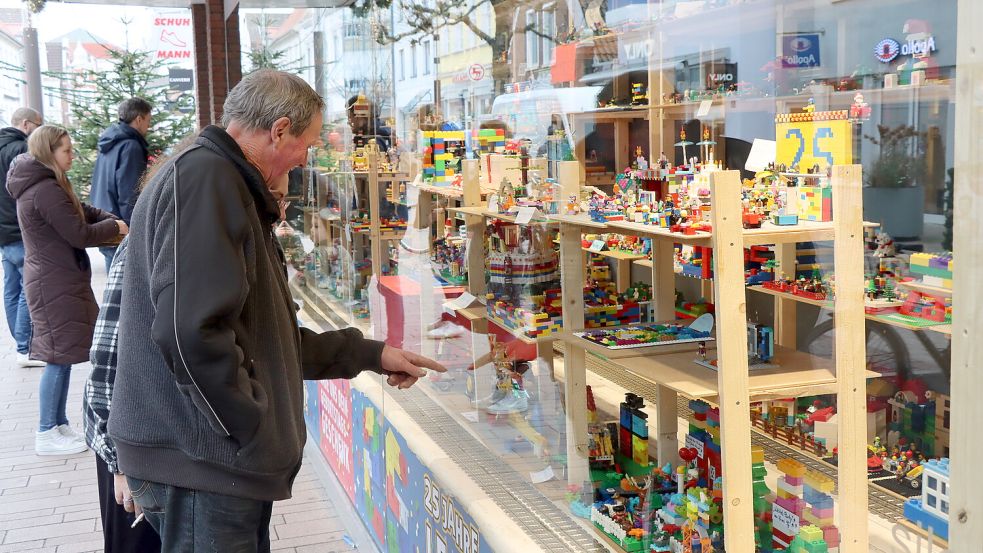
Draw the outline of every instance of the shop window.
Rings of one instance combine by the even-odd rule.
[[[528,67],[538,67],[540,60],[540,52],[539,45],[540,41],[539,30],[537,26],[537,13],[533,10],[527,10],[526,15],[525,39],[526,45],[526,62]]]
[[[417,78],[417,45],[415,44],[411,44],[410,59],[409,61],[410,65],[410,78]]]
[[[431,54],[431,45],[430,41],[424,41],[423,44],[424,57],[423,62],[423,75],[429,75],[431,72],[432,57]]]
[[[402,48],[399,51],[399,80],[405,80],[406,76],[406,72],[405,70],[406,66],[405,61],[405,52]]]

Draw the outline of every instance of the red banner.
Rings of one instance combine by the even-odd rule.
[[[320,450],[344,488],[350,500],[354,502],[354,480],[352,442],[352,410],[350,381],[342,379],[337,380],[324,380],[319,383],[321,430]]]

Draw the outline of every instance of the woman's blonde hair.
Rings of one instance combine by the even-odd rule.
[[[54,158],[54,152],[64,137],[70,138],[67,130],[61,127],[53,125],[43,125],[32,132],[28,139],[28,152],[36,160],[53,171],[59,185],[68,196],[78,212],[84,219],[84,212],[80,201],[76,195],[69,181],[66,173],[59,167]]]

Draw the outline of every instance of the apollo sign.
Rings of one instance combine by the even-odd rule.
[[[892,38],[886,38],[877,43],[874,50],[875,57],[883,63],[889,63],[900,56],[911,56],[915,58],[926,58],[937,50],[936,44],[934,36],[930,35],[922,39],[910,39],[903,43],[901,43]]]
[[[786,68],[794,68],[817,67],[821,66],[820,57],[820,39],[819,34],[813,33],[809,34],[795,34],[783,36],[782,45],[782,66]]]

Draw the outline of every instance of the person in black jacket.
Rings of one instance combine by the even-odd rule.
[[[11,126],[0,130],[0,252],[2,252],[4,280],[4,307],[8,327],[16,343],[18,365],[23,367],[44,366],[44,361],[30,359],[29,354],[31,335],[31,321],[25,293],[23,287],[23,275],[25,251],[17,216],[16,203],[6,188],[8,171],[14,158],[28,150],[27,139],[33,130],[43,125],[41,114],[31,108],[23,107],[14,111],[11,117]]]
[[[223,107],[223,125],[205,127],[191,147],[164,164],[139,195],[132,217],[120,308],[117,365],[107,431],[116,448],[119,471],[124,475],[123,506],[129,511],[139,508],[162,538],[162,551],[270,552],[269,526],[273,501],[289,498],[302,460],[307,434],[304,416],[303,379],[353,378],[366,369],[386,375],[388,384],[403,389],[413,385],[428,369],[447,371],[433,360],[366,338],[355,328],[320,333],[298,326],[283,255],[272,230],[282,215],[278,202],[286,194],[286,172],[307,162],[308,149],[319,142],[324,102],[308,84],[294,74],[266,69],[247,74],[229,93]]]
[[[129,223],[137,193],[136,186],[148,165],[148,145],[145,138],[151,126],[151,104],[142,98],[134,97],[123,101],[118,108],[119,120],[104,131],[99,138],[97,156],[93,171],[90,195],[90,200],[93,206],[114,214],[125,222]],[[107,274],[117,247],[110,246],[99,248],[105,257]]]

